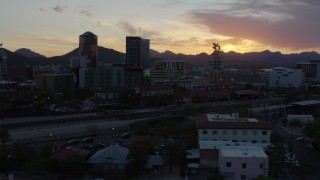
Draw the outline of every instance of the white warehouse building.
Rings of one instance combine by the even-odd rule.
[[[301,69],[291,69],[280,67],[274,67],[276,68],[267,69],[263,69],[261,73],[262,77],[262,81],[268,85],[268,87],[296,87],[294,88],[300,87],[302,86],[304,79],[304,74]]]

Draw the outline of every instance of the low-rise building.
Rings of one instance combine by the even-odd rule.
[[[218,168],[221,175],[223,175],[226,180],[242,180],[253,179],[260,176],[268,176],[268,157],[263,150],[263,148],[256,146],[238,146],[240,147],[234,146],[222,146],[219,151],[219,166]]]
[[[198,133],[198,141],[200,152],[200,166],[210,168],[217,168],[219,163],[218,161],[219,155],[219,151],[220,147],[227,146],[238,146],[236,147],[245,146],[256,146],[264,148],[270,144],[271,129],[269,125],[254,118],[240,118],[238,114],[236,113],[231,115],[225,114],[204,114],[197,117],[196,121],[196,125]]]
[[[75,87],[74,80],[74,75],[71,73],[67,73],[69,74],[41,74],[36,76],[35,79],[36,83],[36,87],[42,89],[51,91],[57,93],[62,93],[65,88],[70,88],[71,90]]]

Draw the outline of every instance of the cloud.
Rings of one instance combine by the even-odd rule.
[[[141,35],[143,38],[147,38],[151,39],[152,38],[161,36],[161,34],[162,33],[151,30],[146,30],[142,29],[141,31]]]
[[[103,26],[102,27],[102,22],[101,21],[97,21],[96,23],[97,27],[98,27],[102,28]]]
[[[157,4],[156,6],[162,8],[166,9],[169,8],[173,8],[171,7],[176,6],[184,2],[181,0],[164,0],[166,1],[162,1],[162,2]]]
[[[43,12],[47,11],[47,9],[42,7],[41,8],[40,6],[39,11]]]
[[[137,35],[138,33],[138,27],[133,26],[133,25],[126,21],[120,21],[115,24],[119,27],[129,35]]]
[[[245,0],[243,1],[231,2],[223,4],[223,8],[217,8],[213,6],[201,9],[190,10],[187,14],[187,22],[200,27],[205,27],[209,29],[212,34],[216,34],[234,38],[228,41],[234,41],[243,42],[243,40],[249,41],[268,46],[281,49],[301,50],[311,48],[319,48],[320,37],[318,33],[320,30],[320,24],[316,23],[320,14],[320,5],[319,1],[308,0],[303,2],[296,0],[282,0],[278,1],[272,0],[268,1],[256,0]]]
[[[66,5],[65,7],[58,5],[54,6],[56,7],[52,7],[53,10],[59,13],[62,13],[63,12],[66,7],[67,9]]]
[[[84,15],[88,17],[91,17],[92,16],[92,12],[91,14],[90,10],[84,10],[80,11],[80,14]]]

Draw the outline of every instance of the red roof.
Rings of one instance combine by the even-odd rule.
[[[219,153],[218,149],[200,149],[200,159],[203,160],[218,160],[219,154]]]
[[[226,91],[216,90],[212,90],[214,91],[208,91],[198,92],[192,93],[192,95],[196,95],[208,97],[217,96],[225,96],[230,94]]]
[[[119,87],[110,87],[106,88],[100,89],[95,92],[100,93],[121,93],[123,90],[128,89],[130,88]]]
[[[235,94],[240,95],[257,95],[261,94],[257,91],[251,90],[241,90],[243,91],[238,91],[234,92]]]
[[[142,91],[152,91],[167,90],[173,90],[173,89],[167,86],[161,85],[155,85],[151,86],[141,86],[138,88]]]
[[[215,122],[208,121],[207,115],[206,114],[202,114],[196,118],[196,127],[200,129],[263,129],[270,130],[271,128],[268,124],[260,121],[254,122],[240,122],[230,121],[226,122],[218,121],[213,121]]]
[[[90,152],[81,148],[77,148],[73,147],[70,148],[66,148],[62,149],[59,151],[53,154],[52,157],[58,160],[63,160],[68,157],[76,155],[83,156],[85,156]]]
[[[142,91],[152,91],[169,90],[173,90],[173,89],[167,86],[161,85],[154,85],[152,86],[146,86],[130,87],[110,87],[97,90],[96,92],[101,93],[121,93],[123,90],[128,89],[133,89],[137,88]]]

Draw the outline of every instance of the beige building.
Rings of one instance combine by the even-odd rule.
[[[65,88],[69,88],[74,89],[75,86],[74,81],[74,76],[71,72],[71,74],[41,74],[36,76],[35,79],[36,83],[36,87],[39,88],[57,93],[62,93]]]

